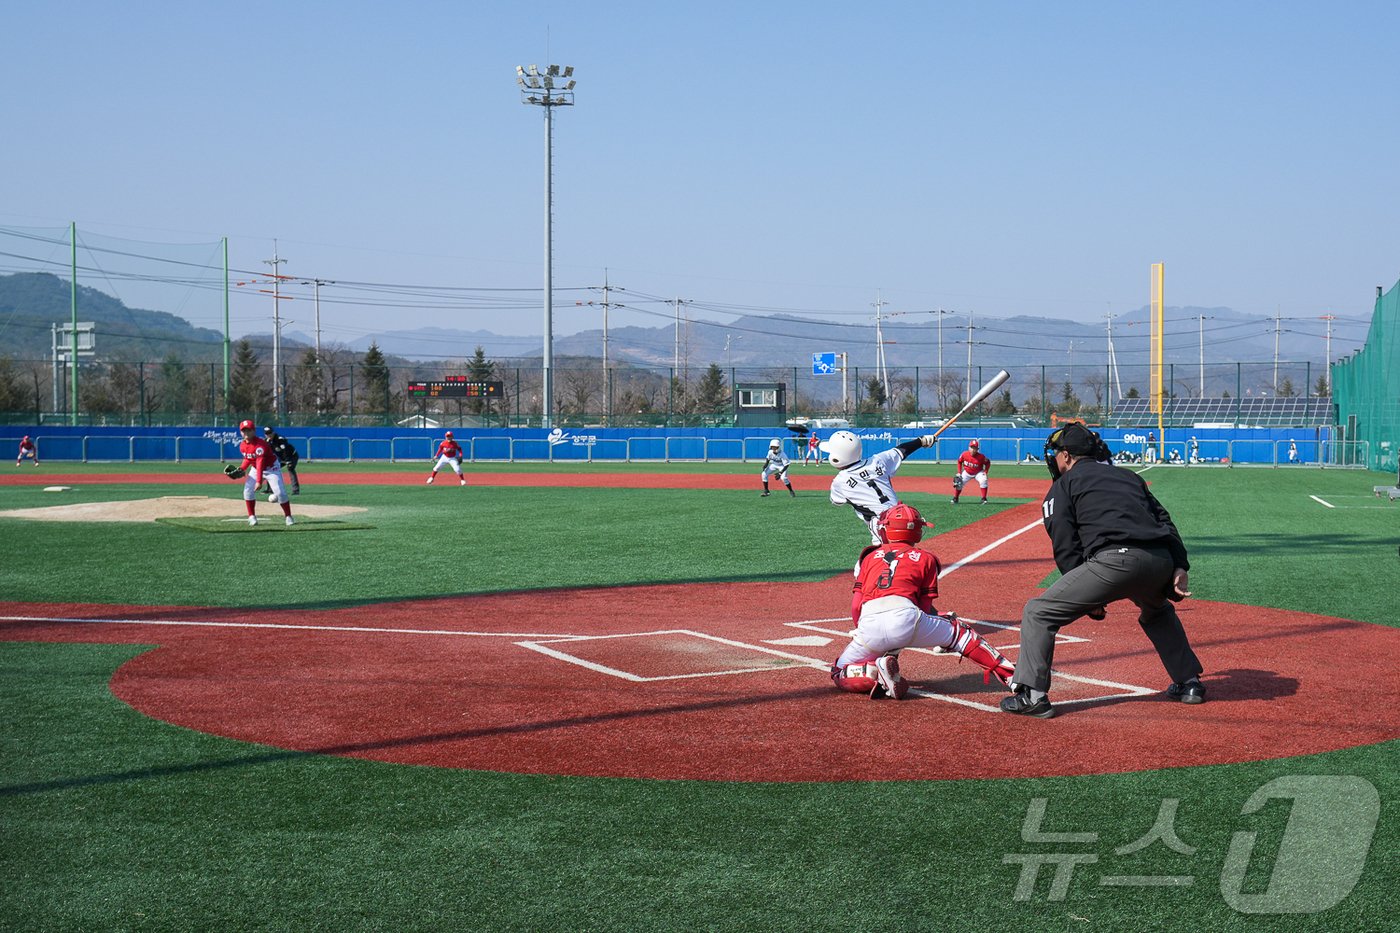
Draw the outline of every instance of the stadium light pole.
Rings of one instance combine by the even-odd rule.
[[[553,401],[552,346],[552,110],[558,106],[572,106],[574,102],[573,66],[547,65],[542,73],[537,65],[515,67],[522,103],[543,107],[545,117],[545,217],[544,240],[545,244],[542,385],[542,427],[552,427]]]

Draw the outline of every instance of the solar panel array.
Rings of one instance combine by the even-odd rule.
[[[1187,427],[1202,424],[1232,424],[1266,427],[1309,427],[1329,425],[1333,423],[1331,398],[1322,397],[1307,398],[1296,397],[1248,398],[1169,398],[1163,418],[1164,426]],[[1106,427],[1156,426],[1157,416],[1149,410],[1150,400],[1146,398],[1130,398],[1119,400],[1105,422]]]

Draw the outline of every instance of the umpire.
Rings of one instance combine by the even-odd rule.
[[[1085,614],[1100,620],[1108,603],[1129,598],[1139,609],[1139,622],[1173,681],[1166,694],[1185,703],[1204,703],[1205,691],[1198,678],[1203,669],[1189,643],[1173,603],[1189,596],[1187,551],[1169,515],[1136,473],[1111,465],[1109,451],[1099,436],[1077,422],[1051,433],[1044,448],[1047,466],[1055,479],[1043,502],[1044,523],[1052,542],[1055,560],[1063,576],[1041,595],[1029,600],[1023,611],[1019,657],[1012,683],[1013,695],[1000,702],[1003,712],[1048,719],[1055,714],[1048,697],[1056,632]]]
[[[279,460],[283,470],[288,476],[290,480],[290,494],[299,494],[300,488],[296,468],[299,458],[299,454],[286,438],[277,433],[270,425],[264,428],[264,436],[268,444]]]

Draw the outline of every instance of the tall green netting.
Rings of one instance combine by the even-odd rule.
[[[1400,281],[1388,291],[1377,298],[1369,331],[1364,345],[1355,355],[1332,365],[1333,397],[1344,442],[1334,454],[1334,458],[1342,462],[1359,463],[1378,470],[1397,472],[1397,455],[1400,451]]]

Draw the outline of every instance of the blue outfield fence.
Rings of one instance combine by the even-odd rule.
[[[785,454],[800,464],[807,440],[783,427],[763,428],[666,429],[602,428],[582,432],[521,428],[454,429],[468,459],[474,462],[657,462],[762,461],[774,436],[782,440]],[[1367,442],[1336,441],[1330,429],[1211,428],[1207,429],[1167,429],[1161,442],[1139,429],[1100,431],[1114,452],[1133,459],[1191,464],[1304,465],[1362,467],[1368,462]],[[24,433],[35,439],[41,461],[105,462],[220,461],[238,460],[238,433],[225,428],[184,427],[144,428],[134,435],[129,428],[69,427],[23,428],[8,428],[0,440],[15,452]],[[399,428],[313,429],[312,433],[285,435],[306,461],[427,461],[435,452],[443,433]],[[995,428],[976,433],[945,434],[933,448],[917,451],[913,458],[941,462],[952,462],[975,436],[982,450],[995,464],[1040,462],[1048,429]],[[918,436],[904,431],[856,430],[869,452],[884,449]],[[1289,459],[1290,446],[1297,450],[1297,460]]]

